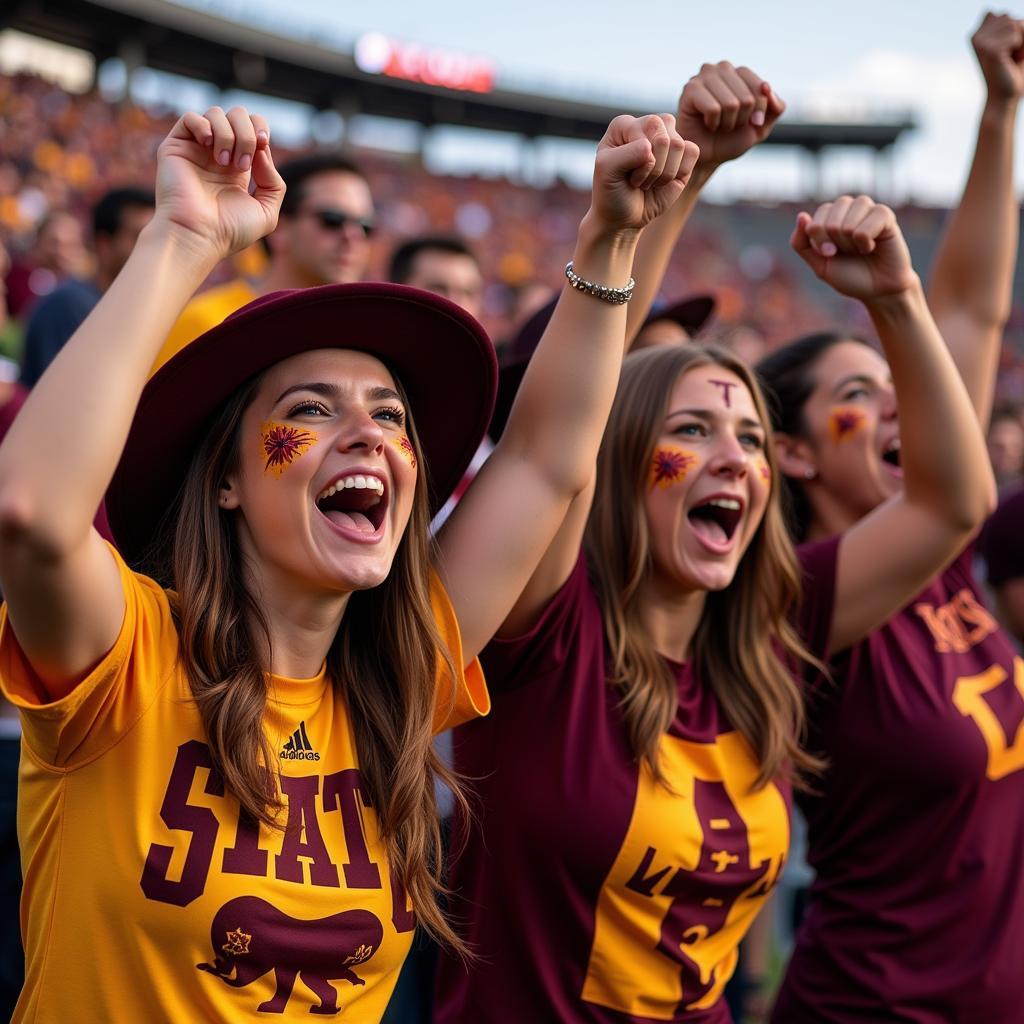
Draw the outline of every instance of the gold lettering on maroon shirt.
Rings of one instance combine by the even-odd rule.
[[[928,628],[938,653],[965,653],[999,628],[996,620],[976,599],[970,589],[964,588],[951,601],[939,606],[923,603],[915,605],[914,609]]]
[[[1012,738],[1008,734],[1008,730],[984,695],[1007,683],[1009,677],[1002,665],[994,664],[982,673],[958,678],[953,691],[953,703],[963,715],[972,719],[984,738],[988,752],[986,775],[989,780],[997,780],[1024,768],[1024,718],[1019,723]],[[1013,684],[1024,701],[1024,660],[1017,656],[1014,660]]]

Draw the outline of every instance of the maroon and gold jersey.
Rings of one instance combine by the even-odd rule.
[[[971,554],[968,550],[890,621],[834,663],[832,683],[820,682],[808,694],[812,748],[825,753],[831,765],[815,796],[801,801],[809,821],[810,862],[817,872],[810,904],[773,1018],[777,1024],[849,1024],[876,1021],[922,1024],[1020,1024],[1024,1019],[1024,666],[984,605],[970,570]],[[804,570],[814,573],[817,563],[834,561],[837,539],[802,548]]]
[[[344,1012],[346,1021],[379,1021],[409,948],[416,922],[400,885],[395,884],[359,767],[354,731],[343,694],[323,674],[304,680],[270,677],[264,727],[273,749],[284,809],[279,830],[252,826],[214,768],[206,735],[178,655],[178,637],[166,593],[150,579],[132,572],[118,559],[126,600],[125,618],[116,643],[90,674],[63,699],[51,703],[19,647],[4,609],[0,617],[0,685],[22,714],[23,732],[18,824],[25,880],[22,908],[27,980],[13,1017],[16,1024],[120,1024],[301,1020]],[[487,711],[487,693],[475,661],[456,681],[454,721]],[[430,593],[437,624],[457,667],[462,665],[461,641],[451,604],[435,576]],[[452,684],[439,674],[439,707],[448,707]]]
[[[455,764],[474,784],[476,812],[464,850],[453,864],[454,909],[479,960],[467,970],[454,960],[441,963],[434,1017],[439,1024],[546,1024],[550,1022],[728,1022],[729,1015],[721,993],[735,966],[738,943],[779,878],[789,843],[789,791],[785,783],[751,791],[759,767],[751,749],[725,717],[712,689],[688,664],[669,663],[679,691],[677,714],[659,746],[668,787],[659,783],[630,754],[618,691],[608,684],[601,610],[583,559],[527,636],[491,643],[483,655],[495,708],[486,724],[461,726],[455,733]],[[832,590],[827,586],[821,596],[819,629],[827,630]]]

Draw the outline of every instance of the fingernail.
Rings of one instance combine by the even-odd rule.
[[[757,127],[763,126],[765,122],[765,115],[763,111],[759,110],[755,110],[751,116],[751,124]]]
[[[238,161],[238,168],[244,171],[248,170],[251,163],[251,156],[248,154],[243,154]]]
[[[212,147],[214,142],[214,138],[212,134],[203,140],[203,145],[207,147]]]
[[[269,137],[266,131],[261,130],[257,134],[257,141],[265,144],[269,141]]]
[[[226,166],[230,161],[230,151],[226,149],[219,152],[217,159],[219,164]]]
[[[824,257],[834,257],[838,251],[836,246],[831,242],[824,242],[821,247],[821,252]]]

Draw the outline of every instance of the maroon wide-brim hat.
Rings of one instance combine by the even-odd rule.
[[[557,295],[528,319],[504,349],[500,365],[496,404],[489,432],[495,442],[503,431],[527,366],[552,316],[558,300]],[[658,307],[647,316],[640,330],[657,321],[670,320],[677,323],[693,336],[703,327],[714,311],[715,299],[710,295],[696,295],[674,303]]]
[[[359,351],[378,357],[404,386],[422,447],[432,510],[439,508],[458,484],[484,435],[492,413],[496,390],[496,361],[493,347],[481,324],[454,303],[419,289],[386,282],[327,286],[271,293],[244,307],[189,344],[155,372],[142,392],[127,442],[106,497],[106,508],[118,549],[130,564],[150,555],[164,516],[174,507],[194,452],[226,400],[247,380],[284,359],[312,350],[334,348]]]

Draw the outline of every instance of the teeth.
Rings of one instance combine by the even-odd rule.
[[[377,493],[378,499],[382,497],[385,489],[382,481],[375,477],[358,474],[354,474],[338,480],[323,490],[316,498],[317,503],[322,501],[341,490],[353,488],[358,489],[370,489]]]
[[[715,499],[711,499],[707,504],[725,509],[736,511],[740,510],[741,506],[739,501],[734,499],[717,498]]]

